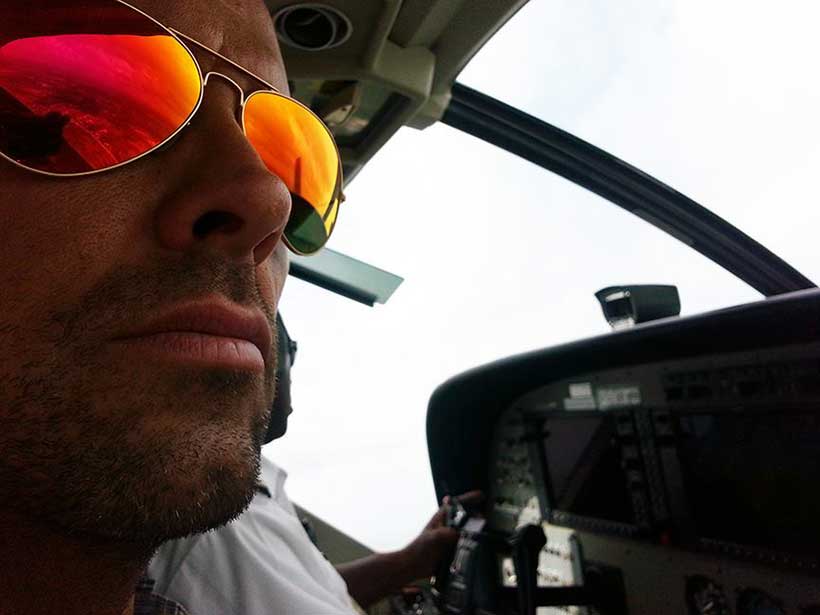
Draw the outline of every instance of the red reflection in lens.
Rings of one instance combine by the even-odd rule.
[[[194,60],[183,46],[170,35],[141,36],[137,35],[68,34],[17,39],[0,48],[0,151],[27,166],[53,173],[79,173],[111,167],[142,155],[163,142],[185,123],[197,104],[201,91],[200,76]]]

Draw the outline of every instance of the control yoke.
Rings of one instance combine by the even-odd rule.
[[[538,566],[540,553],[547,541],[543,529],[537,525],[526,525],[515,532],[508,541],[513,551],[513,558],[517,579],[519,615],[536,615],[538,586],[537,582]]]
[[[605,571],[593,566],[584,569],[584,585],[557,587],[538,587],[539,556],[547,541],[542,527],[534,524],[523,526],[506,539],[485,531],[484,519],[467,518],[461,531],[461,537],[448,575],[437,580],[441,611],[449,615],[493,615],[497,613],[508,613],[518,615],[536,615],[537,607],[552,606],[595,606],[603,615],[624,615],[626,611],[622,580]],[[487,580],[494,577],[486,568],[496,559],[491,553],[512,553],[517,579],[516,587],[484,587]]]

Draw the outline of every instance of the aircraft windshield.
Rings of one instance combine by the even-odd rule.
[[[434,509],[425,434],[426,405],[433,388],[456,373],[500,357],[609,331],[593,292],[614,284],[677,284],[685,315],[762,298],[758,293],[683,244],[601,198],[512,155],[440,124],[422,132],[403,128],[352,182],[330,247],[400,275],[406,280],[386,306],[367,308],[291,278],[285,291],[281,312],[300,349],[293,375],[294,413],[288,437],[271,447],[271,456],[291,472],[290,493],[295,500],[368,545],[381,549],[397,548],[416,535]],[[812,3],[752,6],[748,3],[664,2],[652,4],[531,0],[469,65],[459,80],[574,133],[678,189],[723,216],[815,280],[820,280],[820,263],[811,253],[815,219],[812,162],[820,162],[820,117],[815,112],[820,91],[812,65],[820,53],[808,11]]]
[[[820,48],[813,26],[820,17],[820,4],[794,0],[779,4],[698,0],[664,0],[648,3],[635,0],[613,3],[585,0],[530,1],[484,48],[458,80],[574,134],[658,178],[728,220],[816,282],[820,277],[813,230],[820,221],[815,176],[820,160],[820,82],[813,77]]]

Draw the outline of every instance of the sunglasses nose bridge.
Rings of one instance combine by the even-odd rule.
[[[239,108],[240,111],[244,107],[246,99],[244,90],[238,83],[228,76],[218,72],[212,71],[204,75],[203,84],[203,89],[206,88],[212,77],[221,79],[232,85],[238,91],[240,103]]]

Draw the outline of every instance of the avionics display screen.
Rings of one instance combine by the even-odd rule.
[[[549,488],[550,508],[580,516],[634,525],[635,520],[622,463],[620,451],[615,438],[615,420],[613,416],[596,412],[592,413],[570,412],[572,413],[550,415],[544,422],[544,442],[545,462]]]
[[[820,550],[820,414],[800,414],[732,412],[716,414],[692,414],[677,417],[678,439],[678,455],[682,468],[686,496],[697,534],[703,538],[761,547],[816,558]]]

